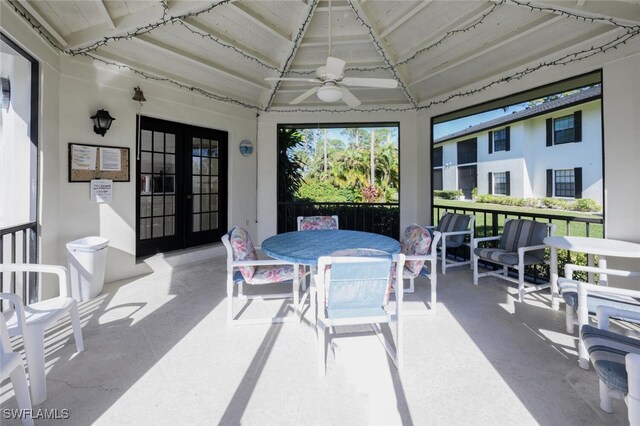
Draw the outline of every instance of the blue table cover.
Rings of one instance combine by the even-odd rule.
[[[331,255],[334,251],[349,249],[364,248],[381,250],[391,254],[396,254],[400,252],[400,245],[398,241],[387,236],[359,231],[343,230],[312,230],[310,231],[299,231],[280,234],[270,237],[263,241],[261,248],[264,253],[276,259],[294,263],[309,265],[316,265],[319,257]]]

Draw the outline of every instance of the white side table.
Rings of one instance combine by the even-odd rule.
[[[564,249],[575,252],[587,253],[589,266],[593,266],[594,255],[599,255],[598,267],[606,268],[606,256],[632,258],[640,258],[640,244],[633,243],[619,240],[585,237],[563,236],[554,236],[544,238],[544,243],[550,247],[550,271],[552,302],[552,308],[557,310],[559,307],[560,296],[558,290],[558,274],[557,249]],[[592,274],[590,274],[590,283],[592,280]]]

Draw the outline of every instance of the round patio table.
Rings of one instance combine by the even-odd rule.
[[[319,258],[323,256],[328,256],[339,250],[363,248],[381,250],[391,254],[396,254],[400,252],[400,245],[398,241],[387,236],[366,232],[347,230],[312,230],[308,231],[297,231],[279,234],[268,238],[262,242],[261,248],[264,253],[276,259],[294,263],[316,266]]]

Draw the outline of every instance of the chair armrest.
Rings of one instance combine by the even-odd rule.
[[[69,284],[67,267],[56,265],[34,264],[6,264],[4,265],[0,265],[0,272],[23,272],[46,273],[50,273],[58,275],[59,295],[62,297],[69,297]]]
[[[442,238],[442,233],[439,231],[434,231],[433,235],[433,239],[432,239],[429,251],[430,251],[430,255],[432,255],[437,252],[433,250],[435,249],[433,248],[437,248],[439,242]]]
[[[24,306],[21,297],[15,294],[11,293],[0,293],[0,299],[5,299],[10,301],[14,306],[17,316],[18,332],[13,335],[20,334],[24,334],[26,326],[26,319],[25,315]],[[4,314],[0,313],[0,317]]]
[[[577,310],[578,322],[580,326],[588,323],[588,294],[592,293],[610,295],[625,296],[635,298],[640,297],[640,291],[613,287],[603,286],[570,280],[567,280],[563,282],[573,282],[577,285],[578,301],[578,306]]]
[[[534,246],[522,247],[518,248],[518,254],[520,255],[526,253],[524,252],[539,250],[547,248],[547,246],[545,245],[536,245],[538,246]]]
[[[416,261],[427,260],[431,260],[434,258],[433,254],[430,254],[426,255],[405,255],[405,261]]]
[[[231,266],[235,267],[254,266],[260,266],[283,265],[293,265],[293,262],[287,262],[279,260],[273,259],[267,259],[263,260],[257,260],[235,261],[231,261]]]
[[[596,316],[599,329],[608,330],[609,319],[612,317],[617,318],[625,319],[629,320],[640,321],[640,312],[637,312],[614,307],[604,306],[598,306],[596,309]]]
[[[474,238],[472,242],[472,244],[474,249],[478,247],[478,243],[483,242],[499,240],[502,237],[500,236],[491,236],[493,237],[488,237]]]
[[[459,235],[465,235],[469,234],[470,235],[472,231],[470,230],[467,230],[463,231],[456,231],[446,232],[442,232],[442,235],[445,237]]]
[[[594,267],[572,264],[565,264],[565,277],[570,278],[572,277],[574,272],[579,271],[604,274],[625,277],[640,277],[640,272],[636,272],[623,270],[610,269],[606,268]]]

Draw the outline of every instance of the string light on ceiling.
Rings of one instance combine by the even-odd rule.
[[[132,39],[138,35],[145,34],[168,24],[178,24],[189,29],[193,33],[231,50],[248,60],[256,62],[264,67],[278,72],[280,77],[287,75],[305,75],[315,73],[310,70],[288,70],[292,60],[319,1],[312,0],[306,16],[292,42],[294,47],[281,68],[275,67],[207,34],[189,27],[182,20],[205,14],[214,13],[216,9],[233,1],[223,0],[198,11],[170,17],[166,0],[160,1],[163,8],[162,16],[158,21],[141,26],[121,35],[106,37],[88,46],[77,49],[63,49],[51,38],[46,30],[17,4],[15,0],[7,0],[16,13],[20,16],[47,42],[62,53],[72,56],[83,56],[110,66],[129,71],[146,79],[165,82],[186,90],[198,93],[207,98],[259,111],[318,112],[341,113],[345,111],[378,112],[400,112],[414,110],[423,110],[446,103],[457,98],[475,95],[497,85],[520,79],[542,69],[569,64],[587,59],[621,47],[640,34],[640,25],[631,25],[622,23],[613,18],[593,16],[556,8],[550,5],[540,5],[518,0],[500,0],[476,20],[464,27],[447,32],[439,40],[424,48],[417,51],[411,56],[395,64],[390,61],[372,29],[358,13],[352,0],[348,2],[356,15],[358,21],[368,32],[372,41],[385,61],[385,66],[369,67],[346,67],[346,71],[372,72],[386,69],[396,75],[397,67],[405,65],[438,46],[455,34],[472,31],[487,21],[487,17],[506,4],[514,5],[528,10],[533,13],[550,13],[588,23],[603,23],[617,27],[625,32],[607,42],[566,54],[554,60],[546,61],[489,82],[479,87],[454,93],[442,99],[406,107],[359,107],[350,109],[306,108],[275,108],[270,106],[281,83],[275,83],[265,107],[260,107],[230,97],[218,95],[201,88],[184,84],[170,78],[157,76],[124,64],[104,59],[91,53],[99,48],[115,41]],[[408,90],[398,78],[401,87],[408,95]]]

